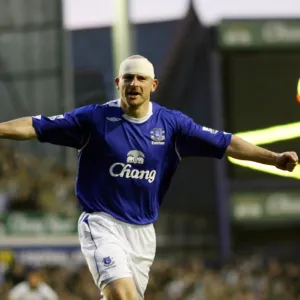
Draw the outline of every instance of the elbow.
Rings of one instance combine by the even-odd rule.
[[[237,157],[238,155],[238,151],[231,145],[229,145],[226,150],[225,155],[228,156],[235,158],[239,158]]]
[[[245,145],[246,142],[240,138],[234,135],[232,135],[231,141],[229,145],[226,150],[226,155],[231,157],[239,159],[239,158],[243,157],[245,147],[242,146]]]

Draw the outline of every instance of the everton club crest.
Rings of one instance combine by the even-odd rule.
[[[164,145],[165,143],[165,131],[161,128],[155,128],[151,130],[150,135],[151,133],[152,145]]]

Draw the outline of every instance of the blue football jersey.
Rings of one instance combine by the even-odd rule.
[[[33,117],[33,125],[37,133],[39,141],[77,148],[78,152],[79,163],[76,184],[76,195],[82,211],[89,212],[105,212],[122,221],[134,224],[148,224],[154,222],[157,218],[159,209],[181,158],[191,156],[222,158],[231,140],[231,134],[211,129],[197,124],[190,118],[180,112],[168,109],[150,101],[148,116],[141,119],[136,119],[125,115],[120,105],[120,100],[115,100],[102,105],[96,104],[79,108],[61,115],[51,117],[41,116]]]

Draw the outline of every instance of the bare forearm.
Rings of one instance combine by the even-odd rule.
[[[253,161],[256,162],[269,165],[276,165],[276,159],[278,154],[276,153],[263,148],[252,144],[234,135],[233,134],[231,142],[227,150],[227,155],[237,159]]]
[[[37,137],[36,132],[32,124],[32,118],[30,117],[25,117],[6,122],[0,123],[0,137],[1,139],[22,140],[28,140],[33,139]]]

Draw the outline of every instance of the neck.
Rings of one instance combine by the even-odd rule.
[[[126,102],[121,100],[121,107],[126,115],[127,115],[134,118],[142,118],[146,116],[147,116],[149,109],[149,101],[148,101],[137,107],[133,107],[129,106]]]

